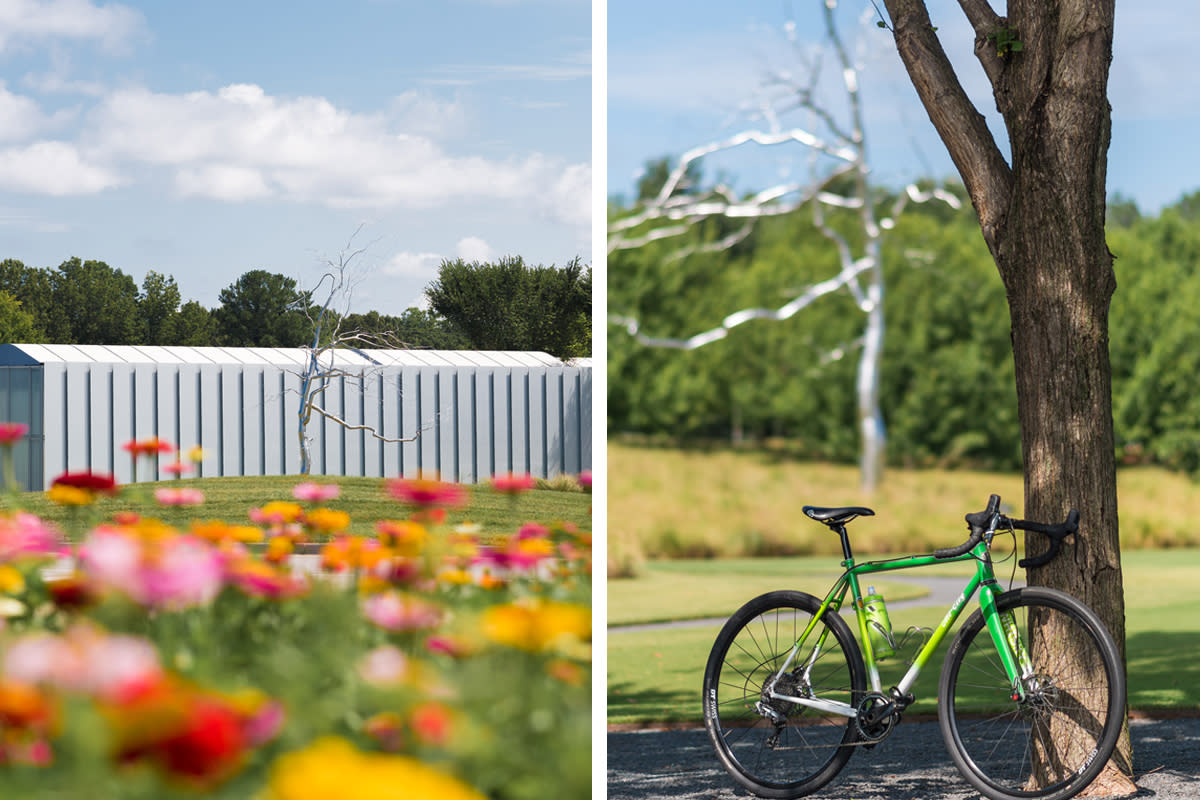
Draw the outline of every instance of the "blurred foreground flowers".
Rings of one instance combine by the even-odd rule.
[[[184,524],[124,513],[64,535],[31,513],[0,512],[0,795],[124,798],[215,797],[263,800],[322,798],[555,798],[590,794],[591,536],[569,524],[528,522],[515,531],[483,531],[445,516],[470,500],[464,487],[427,480],[380,483],[380,493],[396,500],[394,518],[369,520],[374,536],[349,535],[350,514],[320,505],[338,497],[337,486],[301,482],[288,499],[265,498],[241,520],[194,519]],[[74,508],[124,490],[106,476],[76,472],[47,494]],[[160,491],[156,498],[166,518],[179,521],[189,505],[204,506],[198,491]],[[174,450],[157,438],[128,446],[132,458],[157,458]],[[533,481],[506,476],[482,489],[518,497]]]

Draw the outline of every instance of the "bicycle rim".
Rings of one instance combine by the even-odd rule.
[[[1121,729],[1125,700],[1125,685],[1115,644],[1094,613],[1067,594],[1039,587],[1008,592],[998,599],[998,610],[1011,613],[1022,641],[1027,645],[1033,673],[1024,680],[1026,700],[1017,700],[979,611],[966,621],[948,653],[939,691],[939,715],[944,738],[957,766],[973,786],[992,799],[1037,798],[1060,800],[1074,796],[1093,780],[1111,756]]]
[[[852,754],[857,733],[852,719],[764,696],[764,690],[777,676],[792,647],[821,605],[815,597],[797,592],[775,592],[752,600],[730,618],[717,638],[705,672],[704,693],[706,727],[724,765],[740,784],[761,797],[792,798],[812,793],[834,778]],[[788,671],[778,678],[775,691],[792,696],[811,697],[856,704],[865,691],[865,670],[858,647],[845,623],[832,611],[818,624]],[[806,663],[816,641],[824,640],[815,657]]]

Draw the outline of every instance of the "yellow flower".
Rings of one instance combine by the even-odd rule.
[[[47,491],[47,498],[56,504],[70,506],[82,506],[91,504],[96,499],[94,493],[85,489],[60,484],[51,486]]]
[[[380,541],[391,548],[395,555],[407,558],[412,558],[420,555],[429,538],[428,530],[422,525],[413,521],[382,520],[376,524],[376,531]]]
[[[440,572],[437,576],[437,580],[441,582],[453,585],[467,585],[473,582],[472,576],[467,571],[460,569],[448,569]]]
[[[12,566],[6,564],[0,566],[0,593],[13,594],[20,594],[25,588],[25,580],[21,572]]]
[[[497,643],[533,652],[552,650],[573,650],[591,638],[591,614],[588,608],[580,605],[541,600],[524,603],[490,607],[483,613],[482,628],[484,636]]]
[[[245,525],[231,525],[221,520],[195,520],[190,527],[192,534],[209,541],[216,543],[227,540],[246,543],[263,541],[264,533],[257,527]]]
[[[351,800],[485,800],[484,796],[464,782],[410,757],[360,751],[344,739],[337,737],[321,737],[306,748],[280,757],[272,767],[270,779],[264,796],[265,800],[325,800],[332,798]]]
[[[294,523],[302,518],[303,510],[299,504],[287,501],[271,501],[259,508],[252,508],[249,513],[250,519],[254,522],[261,524],[269,524],[273,525]]]
[[[351,520],[349,513],[325,508],[319,508],[311,511],[306,515],[305,521],[308,527],[318,532],[332,535],[344,532],[349,528]]]

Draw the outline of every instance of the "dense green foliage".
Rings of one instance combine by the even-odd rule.
[[[887,235],[884,246],[886,334],[881,374],[882,406],[887,425],[889,461],[895,464],[966,464],[1007,469],[1020,467],[1019,437],[1007,303],[1003,287],[969,204],[956,212],[941,204],[910,206]],[[754,321],[733,329],[725,339],[689,352],[640,346],[620,325],[609,325],[608,408],[610,430],[685,439],[760,439],[785,436],[799,454],[852,462],[859,454],[854,382],[864,318],[845,291],[821,298],[786,322]],[[1160,463],[1195,472],[1200,470],[1200,395],[1195,390],[1200,351],[1189,344],[1200,323],[1200,198],[1198,192],[1154,217],[1143,216],[1131,202],[1117,199],[1109,218],[1108,244],[1115,255],[1118,287],[1111,309],[1110,332],[1118,457],[1126,461]],[[723,221],[706,221],[684,240],[668,239],[611,254],[608,263],[608,312],[638,320],[642,334],[683,338],[718,326],[731,312],[750,307],[779,308],[806,288],[837,273],[837,253],[804,212],[760,222],[752,235],[730,250],[674,257],[682,247],[716,240],[734,227]],[[851,219],[832,220],[853,243]],[[891,198],[878,197],[882,218]]]
[[[590,354],[591,308],[591,269],[575,258],[562,267],[528,266],[518,257],[504,257],[493,263],[486,262],[444,261],[439,268],[438,277],[425,291],[432,310],[459,329],[476,350],[543,351],[560,358],[584,357]]]
[[[70,258],[54,269],[30,267],[15,259],[0,260],[0,342],[32,343],[187,346],[300,346],[311,342],[317,309],[295,279],[260,269],[247,271],[219,294],[220,305],[212,310],[193,300],[183,301],[174,277],[150,270],[139,288],[131,277],[101,261]],[[564,357],[590,354],[591,300],[591,271],[576,259],[563,268],[525,267],[519,258],[502,260],[495,265],[444,261],[443,274],[464,270],[491,276],[475,295],[503,326],[471,338],[447,314],[411,307],[398,316],[372,311],[348,314],[322,326],[379,346],[436,349],[544,349]],[[464,293],[444,301],[462,314]]]

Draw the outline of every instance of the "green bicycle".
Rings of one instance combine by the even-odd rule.
[[[706,666],[703,689],[705,726],[724,766],[743,787],[764,798],[793,798],[813,793],[836,777],[858,746],[872,747],[888,736],[914,698],[911,692],[918,676],[976,592],[980,607],[963,623],[946,654],[938,689],[938,716],[944,740],[956,766],[970,784],[988,798],[1062,800],[1073,797],[1095,779],[1113,752],[1123,724],[1126,699],[1125,675],[1114,640],[1094,612],[1072,596],[1050,588],[1031,587],[1002,591],[994,574],[990,547],[996,534],[1020,529],[1046,534],[1052,544],[1043,555],[1020,560],[1020,566],[1039,566],[1055,556],[1063,539],[1076,531],[1079,514],[1072,509],[1065,522],[1051,525],[1011,519],[999,511],[1000,498],[992,494],[986,510],[966,515],[971,537],[961,545],[921,555],[855,564],[845,524],[874,512],[867,507],[804,507],[803,512],[840,535],[845,571],[823,599],[798,591],[773,591],[749,601],[728,620],[717,637]],[[884,691],[877,664],[894,642],[861,592],[860,579],[869,574],[973,560],[975,572],[896,686]],[[857,618],[858,641],[839,613],[848,599]],[[1080,645],[1070,654],[1057,644],[1065,640]]]

